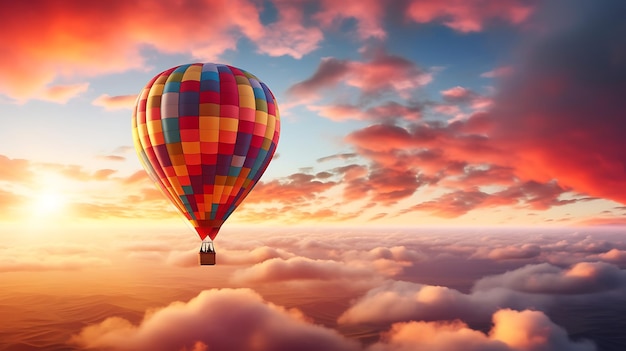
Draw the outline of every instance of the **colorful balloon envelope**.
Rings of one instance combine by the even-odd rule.
[[[155,76],[144,88],[138,97],[132,120],[133,139],[137,153],[148,174],[160,189],[193,226],[202,240],[208,237],[213,240],[224,222],[251,191],[266,169],[275,152],[280,132],[280,118],[275,97],[266,85],[253,75],[241,69],[227,65],[208,63],[195,63],[174,67]]]

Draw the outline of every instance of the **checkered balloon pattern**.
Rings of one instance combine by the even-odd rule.
[[[150,177],[175,206],[190,221],[203,241],[207,236],[214,239],[223,223],[251,191],[264,172],[274,154],[278,142],[280,130],[280,118],[275,97],[265,84],[248,72],[228,65],[208,63],[195,63],[175,67],[158,74],[144,88],[138,97],[132,120],[133,139],[139,157]]]

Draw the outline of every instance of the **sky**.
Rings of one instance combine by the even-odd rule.
[[[626,251],[623,236],[626,219],[626,58],[626,3],[618,0],[396,0],[273,0],[121,1],[37,0],[28,2],[2,2],[0,78],[0,310],[17,317],[0,328],[1,339],[11,340],[5,349],[138,349],[190,350],[237,349],[277,350],[323,343],[333,350],[450,350],[461,343],[477,350],[591,350],[626,344],[620,337],[596,333],[625,323],[606,306],[624,302]],[[250,195],[228,220],[217,237],[218,265],[212,271],[197,268],[198,237],[151,182],[136,156],[131,134],[131,116],[137,95],[152,77],[171,67],[192,62],[220,62],[251,71],[273,91],[280,109],[281,133],[275,157]],[[236,326],[251,315],[242,344],[233,347],[231,334],[184,327],[207,321],[205,311],[237,305],[243,308],[223,325]],[[180,329],[165,333],[161,330],[169,319],[180,320]],[[51,299],[58,304],[48,315],[42,311]],[[513,335],[511,330],[527,331],[526,336]],[[579,312],[575,317],[564,312],[569,308]],[[27,319],[34,312],[41,320]]]
[[[86,6],[74,1],[38,2],[39,11],[29,11],[26,4],[3,4],[5,12],[23,14],[3,20],[0,95],[2,113],[0,190],[3,221],[19,223],[34,216],[46,221],[151,221],[179,216],[146,178],[133,148],[129,121],[136,96],[151,78],[169,67],[192,62],[218,62],[240,67],[258,76],[277,95],[283,128],[275,159],[247,202],[229,219],[228,224],[275,224],[468,225],[605,225],[625,223],[624,103],[621,95],[625,82],[623,27],[619,1],[606,6],[558,1],[371,1],[366,3],[349,1],[202,2],[110,2]]]

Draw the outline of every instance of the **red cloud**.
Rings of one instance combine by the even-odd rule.
[[[407,10],[407,17],[416,22],[421,23],[426,23],[441,19],[445,25],[455,30],[462,32],[474,32],[481,31],[487,22],[494,19],[504,20],[514,24],[519,24],[526,20],[533,10],[533,6],[529,5],[529,1],[521,0],[506,0],[500,1],[478,0],[449,0],[445,1],[431,0],[411,0]]]
[[[626,147],[624,135],[626,103],[621,93],[626,90],[626,60],[621,59],[626,42],[626,33],[623,26],[624,7],[621,2],[612,2],[603,7],[592,3],[574,7],[566,5],[559,7],[560,15],[575,20],[536,24],[542,26],[542,34],[527,44],[515,71],[501,82],[502,88],[495,98],[493,107],[489,113],[492,117],[494,129],[490,135],[494,143],[513,156],[504,164],[514,167],[521,178],[544,182],[555,179],[563,186],[588,195],[626,203],[626,155],[623,151]],[[543,15],[548,16],[557,9],[548,7]]]
[[[416,173],[411,170],[395,169],[383,169],[375,165],[369,168],[361,165],[352,164],[347,166],[339,167],[332,171],[342,176],[342,180],[341,184],[345,184],[343,195],[344,199],[349,201],[364,198],[370,196],[373,201],[377,201],[388,204],[398,201],[411,195],[421,186],[425,183],[424,179],[418,177]],[[393,178],[392,182],[388,181]]]
[[[556,23],[542,23],[539,15],[533,24],[544,31],[534,39],[526,41],[514,71],[507,70],[500,83],[501,88],[492,101],[476,101],[476,96],[469,90],[459,87],[444,91],[444,98],[458,102],[470,102],[481,108],[488,106],[488,111],[473,114],[469,118],[445,123],[418,121],[408,125],[376,124],[350,133],[345,139],[360,155],[372,160],[371,172],[388,173],[390,180],[398,170],[410,171],[432,183],[453,187],[454,191],[415,207],[449,217],[457,216],[479,207],[519,205],[538,210],[594,198],[601,198],[626,203],[626,163],[623,131],[626,127],[623,115],[626,105],[619,92],[626,91],[625,66],[615,43],[625,44],[620,15],[621,5],[612,4],[601,9],[565,7],[575,20]],[[350,184],[355,193],[367,191],[371,186],[365,178]],[[323,114],[342,118],[345,111],[322,110]],[[500,186],[487,193],[485,186],[496,185]],[[412,184],[405,189],[407,194],[416,189]],[[606,223],[620,223],[619,219],[609,218]],[[491,4],[484,4],[488,11],[494,11]],[[570,199],[561,198],[564,194],[575,195]],[[465,6],[455,2],[450,8]],[[580,36],[583,31],[591,35]]]
[[[165,351],[198,348],[205,347],[210,350],[256,350],[260,351],[301,350],[335,350],[339,351],[360,350],[358,344],[343,337],[335,331],[311,324],[298,310],[288,310],[265,301],[256,293],[247,289],[232,290],[225,289],[204,291],[188,302],[175,302],[166,307],[147,313],[138,326],[121,317],[111,317],[100,323],[83,328],[79,334],[73,336],[71,342],[80,347],[88,349],[99,348],[121,350],[144,350]]]
[[[163,2],[155,3],[148,1],[94,3],[87,6],[80,0],[69,0],[62,3],[39,1],[33,3],[13,2],[3,4],[2,12],[7,14],[0,36],[5,51],[0,59],[2,80],[0,92],[19,99],[38,97],[44,87],[61,77],[71,80],[78,75],[90,76],[141,68],[146,64],[140,48],[151,47],[166,53],[191,52],[195,57],[210,58],[217,56],[227,49],[234,49],[237,37],[232,31],[240,32],[252,40],[260,39],[264,31],[259,19],[258,8],[251,2],[245,0],[229,1],[220,0],[209,2],[197,1]]]

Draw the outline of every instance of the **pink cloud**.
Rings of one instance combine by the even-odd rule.
[[[383,15],[385,8],[385,3],[378,0],[348,0],[340,2],[329,0],[322,0],[322,10],[314,15],[321,25],[326,28],[338,27],[343,21],[352,19],[356,20],[356,32],[361,39],[376,38],[380,39],[385,38],[386,34],[382,24]]]
[[[432,81],[432,74],[424,71],[412,62],[402,57],[388,54],[381,50],[371,53],[371,61],[361,62],[356,61],[352,63],[351,72],[347,79],[347,84],[359,88],[365,96],[375,96],[385,92],[394,92],[402,96],[408,97],[408,92],[416,88],[426,85]]]
[[[338,84],[349,72],[349,61],[336,59],[331,57],[322,58],[322,59],[318,67],[311,77],[292,86],[288,89],[288,93],[300,99],[307,100],[316,99],[320,90],[331,88]]]
[[[499,274],[484,277],[476,281],[469,294],[448,287],[427,285],[401,281],[390,281],[369,290],[338,317],[338,323],[348,325],[387,325],[391,323],[414,320],[437,321],[459,319],[469,323],[484,323],[487,317],[500,308],[525,309],[529,308],[545,310],[556,304],[567,303],[566,298],[575,296],[593,301],[598,297],[606,294],[621,293],[626,285],[626,272],[611,264],[580,262],[566,268],[560,268],[546,263],[529,265]],[[451,247],[443,251],[450,252]]]
[[[494,78],[505,77],[511,75],[514,71],[513,67],[511,66],[502,66],[494,69],[490,71],[485,72],[480,75],[481,77],[490,78]]]
[[[495,248],[490,251],[487,256],[488,258],[496,260],[523,259],[527,259],[536,257],[540,255],[541,251],[540,246],[533,244],[525,244],[523,245],[514,245],[503,247]]]
[[[387,93],[395,93],[408,98],[410,91],[430,83],[432,79],[432,73],[425,71],[410,61],[402,57],[388,54],[383,49],[365,51],[366,61],[357,61],[341,60],[334,58],[324,58],[313,75],[309,78],[290,87],[288,93],[302,100],[314,100],[318,98],[320,91],[334,88],[342,82],[348,86],[358,88],[365,98],[378,97]]]
[[[291,280],[322,280],[345,279],[362,279],[371,275],[371,271],[365,267],[356,267],[348,265],[342,262],[330,260],[318,260],[301,257],[292,257],[294,258],[282,259],[278,258],[270,259],[251,267],[236,272],[233,279],[238,282],[255,283],[272,283]]]
[[[493,294],[493,296],[464,294],[456,290],[441,286],[432,286],[399,281],[393,281],[371,289],[362,297],[355,301],[351,307],[338,317],[338,323],[347,325],[366,324],[386,325],[391,323],[403,321],[420,320],[432,321],[461,319],[474,321],[484,319],[492,313],[497,310],[498,306],[508,306],[510,297],[508,294]]]
[[[303,173],[295,173],[281,180],[273,180],[269,182],[261,182],[256,185],[254,190],[246,200],[247,204],[262,202],[279,202],[287,204],[302,203],[316,198],[321,193],[335,186],[337,182],[329,181],[323,182],[314,178],[316,176]]]
[[[69,100],[86,91],[89,87],[89,83],[78,83],[80,84],[62,85],[57,85],[49,87],[43,90],[37,97],[40,99],[64,104]]]
[[[94,105],[103,107],[107,110],[132,109],[138,96],[134,94],[130,95],[110,96],[107,94],[103,94],[96,98],[92,103]]]
[[[165,307],[146,313],[142,321],[136,325],[125,319],[118,317],[111,317],[100,323],[88,326],[72,337],[71,343],[85,349],[99,348],[121,350],[148,350],[163,351],[199,348],[206,348],[210,350],[305,350],[359,350],[358,344],[343,337],[335,331],[312,324],[299,310],[288,310],[265,301],[256,293],[247,289],[224,289],[204,291],[194,298],[186,302],[175,302]]]
[[[436,0],[411,0],[408,6],[407,13],[407,17],[412,20],[419,23],[426,23],[436,21],[441,21],[447,26],[457,31],[465,33],[482,31],[487,23],[496,19],[506,21],[513,24],[519,24],[525,21],[533,11],[533,6],[531,6],[529,1],[519,0],[492,1],[484,0],[473,0],[469,1],[459,0],[438,1]]]
[[[460,86],[455,87],[441,91],[442,96],[446,101],[458,103],[464,102],[468,102],[475,98],[477,94],[471,90]]]
[[[614,248],[612,249],[599,255],[599,259],[600,258],[605,261],[620,263],[622,262],[626,262],[626,250],[621,250]]]
[[[258,51],[273,56],[277,56],[288,55],[298,59],[318,48],[320,43],[323,39],[323,33],[318,27],[310,24],[307,28],[303,24],[306,20],[302,1],[272,0],[278,11],[278,21],[268,25],[265,29],[263,37],[259,40]]]
[[[323,162],[333,160],[347,160],[359,156],[355,153],[343,153],[341,154],[336,154],[324,157],[317,159],[317,162]]]
[[[397,351],[420,350],[445,351],[463,350],[474,351],[532,351],[555,350],[590,351],[596,350],[595,344],[587,340],[577,341],[571,340],[564,329],[553,322],[541,312],[528,310],[518,311],[504,309],[493,313],[493,326],[488,334],[472,329],[466,324],[459,321],[445,322],[422,322],[416,321],[394,324],[390,330],[385,334],[382,340],[368,348],[368,351]]]
[[[141,182],[150,180],[148,174],[144,171],[146,170],[139,170],[129,176],[122,181],[127,184]]]
[[[413,120],[418,120],[421,116],[422,107],[418,105],[405,105],[395,102],[387,102],[380,105],[365,108],[355,105],[347,104],[319,105],[311,105],[307,107],[311,110],[316,112],[321,116],[335,121],[354,120],[363,120],[388,121],[396,119]]]
[[[109,161],[118,162],[125,161],[126,159],[125,157],[117,155],[102,155],[97,157],[100,159]]]
[[[493,276],[483,278],[476,283],[474,289],[481,290],[498,287],[505,287],[517,291],[538,294],[581,294],[606,291],[626,286],[626,272],[611,264],[599,262],[582,262],[573,265],[568,269],[563,269],[546,263],[526,266],[516,270]]]
[[[19,181],[20,182],[27,182],[31,180],[34,175],[30,167],[31,167],[30,161],[23,159],[12,159],[0,154],[0,180],[3,180],[11,182]]]

